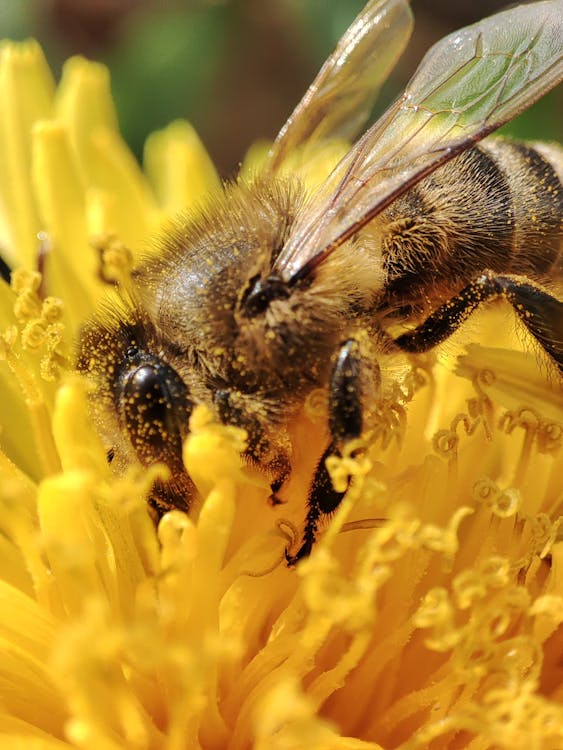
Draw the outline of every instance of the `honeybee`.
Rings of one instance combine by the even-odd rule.
[[[196,217],[180,216],[160,239],[161,252],[138,269],[119,313],[101,315],[83,330],[77,367],[96,382],[95,412],[116,463],[167,464],[171,479],[155,483],[150,502],[157,516],[172,508],[190,510],[196,490],[182,462],[182,445],[194,405],[205,403],[221,422],[242,427],[249,433],[245,458],[267,475],[274,499],[292,470],[286,428],[313,389],[324,389],[328,402],[327,441],[311,484],[300,547],[285,554],[290,565],[311,552],[321,519],[337,507],[345,493],[334,490],[324,461],[362,433],[367,405],[380,391],[379,354],[396,351],[422,353],[445,341],[478,306],[498,298],[507,300],[560,376],[563,372],[563,304],[554,292],[562,274],[563,149],[555,145],[518,143],[487,136],[542,96],[563,79],[563,0],[548,0],[512,8],[445,37],[428,51],[402,95],[359,139],[319,188],[308,192],[285,168],[290,155],[331,138],[353,139],[370,112],[376,92],[408,42],[413,20],[407,0],[371,0],[346,32],[274,142],[262,171],[251,180],[227,183]],[[405,324],[404,332],[394,338],[388,331],[391,325]]]

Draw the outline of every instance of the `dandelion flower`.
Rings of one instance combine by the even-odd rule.
[[[290,569],[282,561],[294,525],[299,523],[326,416],[322,401],[311,397],[294,434],[295,465],[286,506],[271,508],[268,487],[239,460],[245,434],[216,423],[201,409],[194,412],[183,459],[204,500],[192,517],[172,510],[155,529],[145,504],[156,470],[113,472],[89,418],[85,383],[72,373],[73,344],[80,326],[106,293],[108,279],[123,279],[152,236],[177,209],[200,203],[219,178],[191,126],[178,122],[148,139],[144,174],[119,136],[105,68],[77,58],[68,62],[57,88],[36,43],[3,46],[0,65],[0,152],[4,169],[0,186],[0,235],[3,254],[14,269],[11,285],[0,285],[2,413],[1,417],[0,554],[0,746],[8,748],[113,750],[151,748],[332,748],[340,750],[444,748],[563,748],[563,543],[561,539],[563,409],[535,358],[523,352],[516,341],[470,347],[448,363],[422,358],[379,405],[378,430],[362,439],[363,452],[333,459],[332,473],[353,474],[351,489],[307,559]],[[505,310],[480,312],[480,330],[494,332]]]

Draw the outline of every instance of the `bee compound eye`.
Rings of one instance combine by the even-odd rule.
[[[137,363],[139,364],[125,372],[119,380],[117,392],[118,410],[133,446],[141,462],[146,465],[162,461],[173,468],[181,459],[182,440],[187,432],[187,426],[190,410],[187,388],[175,371],[166,364],[155,360]]]

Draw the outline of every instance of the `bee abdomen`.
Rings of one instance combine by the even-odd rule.
[[[534,277],[540,280],[556,279],[562,276],[562,237],[563,191],[561,181],[563,173],[563,148],[554,144],[512,142],[504,139],[492,138],[481,143],[480,149],[488,154],[502,173],[510,191],[514,224],[511,257],[506,271]]]
[[[398,305],[403,301],[416,306],[418,297],[424,298],[432,288],[437,298],[451,296],[485,270],[503,274],[511,273],[530,277],[542,283],[561,278],[561,219],[563,208],[563,194],[560,175],[563,163],[563,150],[556,146],[513,142],[491,137],[445,165],[398,199],[382,217],[383,239],[382,255],[387,274],[387,304]]]

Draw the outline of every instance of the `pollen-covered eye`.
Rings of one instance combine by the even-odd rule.
[[[117,380],[115,394],[119,415],[140,461],[146,465],[161,461],[167,464],[172,468],[181,461],[182,440],[187,432],[187,423],[192,407],[186,386],[174,370],[154,356],[130,347],[126,352],[124,364]]]

